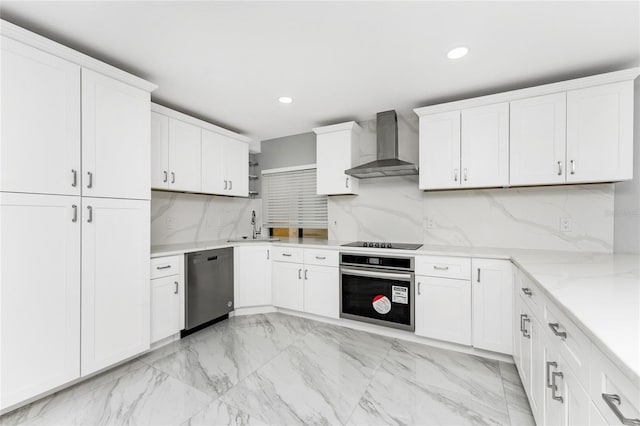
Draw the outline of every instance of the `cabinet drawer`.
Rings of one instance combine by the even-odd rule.
[[[534,315],[539,318],[543,318],[546,299],[542,293],[539,286],[525,273],[521,270],[518,270],[517,279],[516,291],[530,308]]]
[[[611,425],[618,425],[622,424],[619,415],[623,416],[628,419],[640,419],[640,383],[634,382],[624,374],[597,348],[593,347],[591,358],[590,391],[589,392],[591,399],[606,422]],[[609,395],[608,398],[611,402],[611,407],[606,401],[602,394]]]
[[[546,302],[544,312],[544,320],[542,325],[549,337],[549,342],[558,349],[563,358],[575,374],[583,387],[587,389],[589,382],[589,358],[591,350],[591,342],[577,327],[574,323],[567,318],[552,302]]]
[[[174,255],[176,256],[171,256],[156,258],[151,258],[151,271],[150,275],[151,279],[159,278],[177,274],[181,273],[180,272],[180,265],[183,261],[184,257],[183,255]]]
[[[339,255],[338,251],[334,250],[326,250],[308,249],[304,249],[304,263],[307,265],[314,265],[327,266],[338,267],[339,263]]]
[[[298,263],[303,263],[304,259],[303,250],[302,248],[291,247],[287,247],[275,246],[272,250],[272,259],[275,261],[289,262]]]
[[[451,257],[429,256],[416,256],[415,261],[415,274],[418,275],[435,277],[461,279],[471,280],[471,258]]]

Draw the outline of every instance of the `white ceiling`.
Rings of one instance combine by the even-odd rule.
[[[4,0],[0,6],[1,17],[154,82],[161,87],[153,94],[154,100],[260,140],[311,131],[312,127],[344,121],[373,119],[376,112],[393,108],[404,114],[418,106],[636,66],[640,64],[640,2],[256,2],[120,1],[22,2]],[[469,46],[469,55],[455,62],[446,59],[447,50],[459,45]],[[278,96],[289,95],[296,100],[288,106],[277,102]]]

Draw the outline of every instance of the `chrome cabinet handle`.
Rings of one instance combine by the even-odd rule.
[[[157,266],[156,269],[159,270],[167,269],[171,268],[171,265],[165,265],[163,266]]]
[[[562,162],[560,161],[557,162],[558,170],[557,175],[560,176],[562,175]]]
[[[88,181],[87,188],[92,188],[93,186],[93,173],[91,172],[87,172],[88,177]]]
[[[526,327],[526,324],[530,322],[530,317],[529,319],[527,315],[523,320],[523,328],[523,336],[530,339],[531,337]]]
[[[570,161],[571,169],[571,175],[575,175],[575,161],[573,160]]]
[[[555,381],[556,377],[564,378],[563,377],[563,373],[561,372],[554,372],[551,374],[552,380],[552,388],[551,386],[552,392],[552,399],[561,402],[559,403],[563,403],[563,397],[561,396],[556,395],[556,391],[558,390],[558,387]]]
[[[173,172],[171,172],[172,179],[171,182],[172,184],[175,183],[175,173]]]
[[[163,171],[164,177],[163,182],[166,183],[168,182],[168,173],[167,171]]]
[[[308,279],[307,275],[308,271],[308,269],[305,269],[304,272],[304,280],[307,280]]]
[[[78,210],[77,205],[72,205],[73,213],[72,223],[73,222],[77,222],[78,216]]]
[[[458,181],[458,177],[459,169],[455,168],[457,169],[454,169],[454,181],[456,182]]]
[[[531,289],[527,288],[521,288],[522,292],[526,295],[528,296],[532,296],[532,292]]]
[[[345,187],[348,188],[349,188],[349,177],[346,177],[345,182]]]
[[[229,190],[232,190],[232,180],[230,180],[229,183]]]
[[[290,257],[293,255],[290,253],[282,253],[282,256],[286,257]]]
[[[527,316],[527,314],[521,314],[520,317],[521,318],[520,323],[520,331],[523,332],[524,332],[524,328],[523,321]]]
[[[445,271],[449,269],[449,267],[447,266],[439,266],[435,265],[434,264],[433,269],[437,270],[441,270]]]
[[[93,222],[93,210],[92,206],[87,206],[88,212],[88,216],[87,223],[89,223]]]
[[[326,256],[315,256],[316,259],[321,260],[325,260],[326,258]]]
[[[548,324],[550,328],[555,335],[564,339],[566,339],[567,335],[567,333],[565,332],[559,332],[559,323],[550,323]]]
[[[270,258],[270,251],[268,248],[266,252],[267,254],[266,259],[269,260]]]
[[[418,295],[421,295],[421,282],[418,282],[418,290],[417,288],[418,292]]]
[[[547,388],[552,388],[553,385],[552,384],[550,381],[550,367],[558,368],[557,367],[557,362],[552,362],[548,361],[547,363],[546,361],[546,384]]]
[[[465,168],[464,169],[463,168],[464,178],[465,183],[468,179],[468,175],[467,168]]]
[[[228,181],[226,180],[224,180],[224,186],[225,184],[224,189],[225,190],[229,189],[228,188]]]
[[[481,269],[479,268],[477,268],[477,282],[480,283],[481,271]]]
[[[621,400],[618,394],[610,394],[602,393],[602,397],[605,402],[614,413],[619,420],[623,425],[632,426],[640,426],[640,419],[636,418],[634,419],[625,417],[619,409],[618,406],[622,405],[621,404]]]
[[[298,272],[298,279],[302,279],[301,275],[302,271],[302,269],[299,269]]]
[[[179,284],[176,280],[175,283],[174,281],[175,287],[174,294],[178,294]]]
[[[73,169],[71,171],[73,178],[71,187],[75,187],[77,186],[77,170]]]

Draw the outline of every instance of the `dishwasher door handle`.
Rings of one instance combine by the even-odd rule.
[[[194,265],[211,261],[218,260],[218,256],[209,256],[211,257],[201,258],[194,258],[192,262],[193,262]]]

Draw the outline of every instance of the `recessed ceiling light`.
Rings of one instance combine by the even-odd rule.
[[[467,47],[461,46],[462,47],[457,47],[451,50],[447,53],[447,57],[450,59],[458,59],[463,57],[468,53],[468,49]]]
[[[279,97],[278,100],[279,102],[285,104],[289,104],[293,102],[293,98],[286,96],[281,96],[283,97]]]

